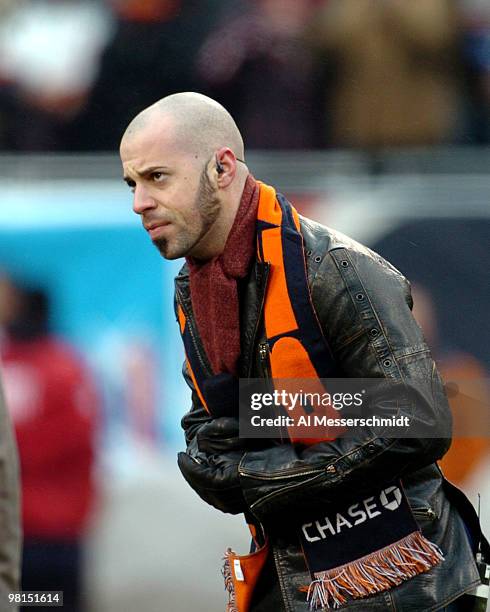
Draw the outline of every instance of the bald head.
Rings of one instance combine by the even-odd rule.
[[[133,192],[133,210],[139,215],[152,240],[164,257],[170,259],[185,256],[191,256],[201,260],[207,260],[220,254],[223,250],[241,200],[249,172],[245,163],[237,163],[237,159],[243,161],[244,150],[241,135],[231,115],[217,102],[201,94],[186,92],[165,97],[143,111],[130,123],[121,141],[120,152],[125,181]]]
[[[223,147],[229,147],[239,159],[244,159],[244,147],[242,138],[238,128],[232,117],[224,107],[214,100],[204,95],[192,92],[184,92],[171,95],[161,99],[151,106],[145,109],[133,119],[124,133],[123,140],[129,139],[147,128],[156,128],[160,125],[165,124],[171,129],[176,144],[195,156],[207,158],[215,151]]]

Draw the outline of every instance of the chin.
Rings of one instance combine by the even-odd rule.
[[[167,260],[175,260],[180,258],[185,257],[185,254],[175,253],[161,253],[162,257],[163,257]]]
[[[169,245],[167,240],[158,239],[153,241],[154,246],[157,248],[162,257],[168,260],[174,260],[185,256],[185,253],[173,252]]]
[[[152,241],[154,245],[162,256],[163,257],[167,259],[172,258],[170,257],[169,256],[169,249],[168,244],[166,240],[158,239],[156,239]]]

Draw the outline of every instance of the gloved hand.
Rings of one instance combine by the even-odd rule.
[[[233,417],[220,417],[211,420],[200,428],[197,434],[197,443],[199,451],[208,455],[224,453],[231,451],[245,450],[245,441],[239,438],[239,422],[237,418]]]
[[[247,510],[239,481],[238,466],[243,454],[242,450],[210,455],[200,452],[195,453],[189,450],[178,454],[178,465],[185,479],[188,483],[205,502],[224,512],[232,514],[238,514]]]

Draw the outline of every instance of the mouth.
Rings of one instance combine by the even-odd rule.
[[[151,224],[149,225],[145,225],[145,228],[152,239],[158,238],[161,233],[165,231],[165,228],[169,227],[172,224],[169,222],[160,222],[158,223]]]

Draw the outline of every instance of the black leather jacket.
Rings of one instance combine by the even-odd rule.
[[[367,429],[356,440],[351,437],[317,444],[301,451],[289,444],[277,444],[243,453],[239,467],[240,484],[250,513],[264,526],[273,550],[262,576],[252,608],[253,612],[306,612],[305,594],[298,588],[309,584],[310,579],[292,522],[293,517],[323,508],[328,504],[390,479],[401,478],[411,506],[425,536],[441,548],[446,560],[427,573],[418,576],[387,592],[348,604],[347,610],[422,612],[440,609],[480,582],[476,565],[460,514],[448,499],[446,482],[435,462],[447,451],[450,441],[442,438],[386,439]],[[311,293],[316,312],[343,376],[357,378],[389,377],[411,383],[418,389],[417,418],[429,426],[451,419],[442,383],[420,329],[411,314],[412,303],[409,284],[399,271],[371,250],[343,235],[301,216],[301,229],[304,239]],[[268,265],[257,261],[241,293],[241,348],[240,375],[246,377],[267,376],[267,358],[259,348],[264,339],[261,313],[267,282]],[[210,418],[193,391],[193,408],[182,420],[188,446],[192,444],[198,431]],[[176,299],[191,313],[188,270],[185,265],[176,280]],[[203,356],[202,344],[196,336],[196,347]]]

